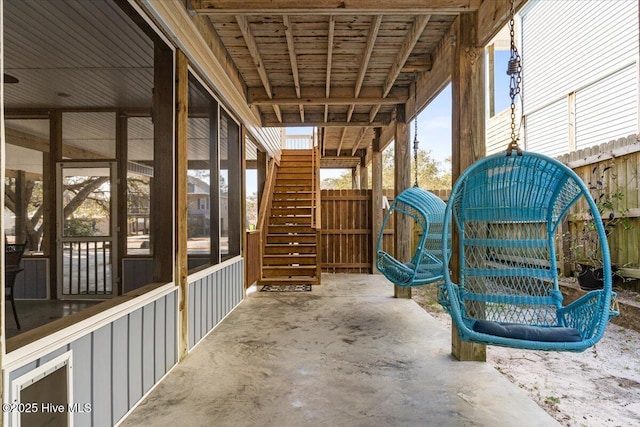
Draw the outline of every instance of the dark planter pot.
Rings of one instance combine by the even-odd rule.
[[[592,290],[602,289],[604,285],[603,271],[603,267],[596,267],[585,264],[579,264],[580,270],[577,277],[580,288],[587,291]],[[619,267],[615,266],[612,266],[612,278],[613,284],[618,284],[621,278],[616,273]]]

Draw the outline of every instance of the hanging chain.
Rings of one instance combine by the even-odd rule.
[[[517,50],[515,39],[515,9],[514,0],[511,0],[509,28],[510,36],[510,58],[508,64],[507,73],[510,77],[510,93],[511,103],[510,107],[511,111],[511,131],[510,142],[506,151],[507,155],[511,155],[513,149],[515,149],[519,156],[523,153],[518,144],[519,136],[519,129],[516,133],[516,97],[520,94],[521,78],[521,73],[522,69],[520,56]]]
[[[414,120],[415,125],[414,126],[414,140],[413,144],[414,158],[414,166],[415,174],[414,187],[418,187],[418,155],[419,143],[417,135],[418,129],[418,124],[417,126],[418,118],[416,113],[416,116]]]
[[[414,71],[414,111],[415,115],[414,122],[414,139],[413,143],[414,159],[414,170],[415,172],[414,187],[418,187],[418,155],[419,143],[417,133],[418,135],[418,125],[417,102],[417,76]]]

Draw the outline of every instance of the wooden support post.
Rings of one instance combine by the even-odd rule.
[[[487,79],[488,105],[489,112],[488,117],[493,117],[495,114],[495,44],[492,44],[487,47],[487,56],[488,62]]]
[[[359,176],[360,180],[360,187],[358,188],[365,190],[369,188],[368,185],[368,168],[366,162],[366,156],[362,156],[360,160],[360,172]]]
[[[27,215],[28,207],[28,200],[26,200],[26,186],[27,182],[26,178],[26,174],[24,170],[18,170],[15,182],[15,222],[14,226],[15,230],[15,243],[24,243],[27,237],[25,219]]]
[[[213,179],[210,183],[210,205],[212,208],[212,215],[210,223],[210,263],[213,265],[220,263],[221,258],[220,249],[220,224],[219,213],[220,199],[220,179]],[[219,147],[220,111],[218,103],[212,100],[209,105],[209,147]],[[219,149],[215,148],[209,150],[210,177],[218,177],[220,173]]]
[[[62,160],[61,154],[62,146],[62,111],[56,110],[50,114],[50,150],[48,154],[44,152],[43,159],[47,157],[47,162],[43,165],[43,183],[46,189],[43,195],[43,202],[45,206],[45,219],[43,239],[44,254],[49,257],[49,261],[50,294],[52,299],[57,299],[57,263],[58,250],[56,242],[56,235],[57,231],[56,226],[59,214],[56,207],[56,199],[59,195],[57,189],[56,169],[57,163]]]
[[[397,114],[397,119],[395,123],[395,146],[394,169],[395,195],[399,194],[403,191],[411,186],[411,155],[409,147],[410,135],[410,129],[406,122],[404,111],[404,106],[399,106]],[[395,217],[395,258],[404,262],[411,259],[411,249],[412,229],[411,218],[406,215]],[[411,298],[411,288],[394,285],[394,296],[397,298]]]
[[[248,228],[247,225],[246,192],[246,150],[247,130],[244,125],[240,125],[239,134],[240,141],[239,146],[239,153],[240,166],[237,173],[238,175],[239,184],[238,192],[240,195],[240,222],[239,226],[240,238],[240,253],[246,258],[246,232]],[[246,282],[243,291],[247,288]]]
[[[179,287],[178,342],[178,357],[181,361],[188,353],[188,261],[187,257],[188,223],[188,156],[179,154],[176,158],[176,226],[175,284]],[[189,92],[188,71],[188,60],[182,51],[176,51],[176,152],[187,154],[188,142],[188,96]]]
[[[117,177],[119,184],[117,188],[117,203],[116,212],[119,232],[117,236],[117,262],[122,266],[122,260],[126,256],[127,252],[128,222],[127,198],[128,148],[128,117],[122,111],[118,111],[116,122],[116,147]],[[123,282],[122,278],[125,273],[121,270],[117,282],[117,295],[124,293]]]
[[[228,126],[227,125],[228,143],[227,148],[228,154],[227,158],[228,182],[228,241],[229,255],[241,255],[242,237],[244,233],[244,224],[245,222],[242,210],[242,199],[244,199],[244,191],[242,187],[241,171],[244,165],[241,150],[244,145],[241,138],[242,133],[239,125],[234,122],[231,117],[227,116]]]
[[[175,169],[174,160],[175,156],[174,149],[174,67],[173,52],[157,41],[154,53],[154,76],[153,109],[154,139],[154,175],[151,188],[151,245],[154,258],[153,281],[169,283],[174,280],[173,270],[174,264],[174,185]]]
[[[352,168],[351,172],[352,178],[352,189],[359,189],[360,179],[359,177],[360,173],[360,169],[358,164],[357,166]]]
[[[484,61],[483,46],[477,46],[477,13],[466,13],[460,15],[454,24],[457,43],[453,55],[452,86],[452,178],[454,182],[467,167],[485,156],[485,114]],[[455,325],[452,329],[452,355],[461,361],[486,361],[486,346],[460,341]],[[459,242],[454,228],[451,263],[452,280],[458,281],[460,267],[458,254]]]
[[[380,149],[380,142],[381,128],[375,128],[375,135],[372,146],[371,158],[372,170],[372,200],[371,200],[372,248],[373,259],[372,264],[372,273],[379,273],[376,267],[376,261],[377,241],[382,225],[383,218],[382,201],[382,192],[383,188],[382,173],[382,153]]]

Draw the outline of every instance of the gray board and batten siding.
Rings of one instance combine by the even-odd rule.
[[[189,303],[188,307],[189,311],[188,329],[189,339],[189,349],[191,349],[203,338],[229,313],[244,299],[244,260],[240,259],[229,264],[225,267],[203,277],[199,277],[194,280],[189,279]]]
[[[100,328],[80,337],[57,349],[9,372],[9,383],[31,372],[48,361],[68,352],[72,353],[72,403],[91,404],[91,411],[74,413],[74,426],[112,426],[126,414],[177,362],[177,289],[145,305],[108,323]],[[11,402],[16,398],[11,387],[7,391],[6,401]],[[11,419],[5,418],[6,425],[11,425]]]
[[[178,362],[178,287],[169,284],[159,288],[158,295],[149,297],[147,301],[107,317],[104,325],[93,328],[89,325],[85,334],[83,327],[66,341],[64,337],[60,339],[61,345],[54,350],[36,350],[18,349],[8,355],[5,402],[14,402],[12,383],[32,374],[44,364],[67,353],[71,353],[72,375],[72,403],[91,404],[91,412],[78,412],[73,414],[74,426],[112,426],[119,422]],[[189,312],[188,325],[190,350],[242,301],[244,296],[244,263],[242,257],[238,257],[193,275],[189,279]],[[10,414],[4,413],[4,425],[13,426]],[[146,298],[144,294],[137,298]]]
[[[49,299],[49,295],[48,291],[49,287],[49,259],[41,257],[35,257],[31,258],[23,258],[20,265],[24,270],[16,276],[14,288],[14,295],[15,299]]]

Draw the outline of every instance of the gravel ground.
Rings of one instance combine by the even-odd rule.
[[[640,426],[640,332],[610,324],[603,339],[595,346],[581,353],[570,353],[521,350],[490,346],[487,349],[487,361],[512,382],[525,390],[534,401],[564,426]],[[451,319],[435,301],[436,291],[435,285],[413,288],[413,298],[419,305],[450,329]]]

